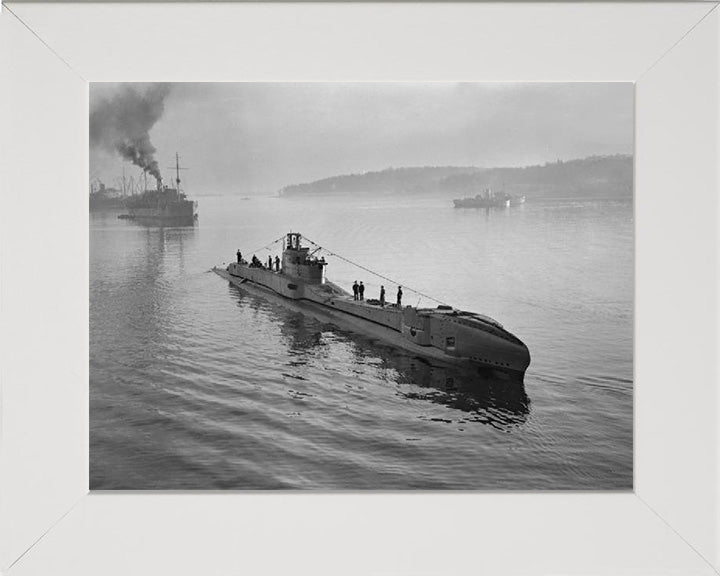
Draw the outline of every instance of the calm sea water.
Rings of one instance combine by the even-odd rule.
[[[445,199],[260,198],[200,197],[200,219],[194,227],[158,227],[117,219],[115,212],[90,214],[90,473],[92,489],[628,489],[632,488],[633,326],[633,213],[631,201],[530,200],[522,207],[500,210],[457,210]],[[258,249],[293,229],[327,248],[404,284],[406,304],[419,302],[408,286],[462,308],[493,316],[528,345],[533,359],[522,387],[439,366],[301,314],[279,300],[264,298],[230,285],[208,269],[233,259],[237,248],[266,260],[269,252]],[[396,287],[331,257],[327,277],[349,288],[354,280],[364,280],[367,297],[376,297],[381,281],[393,297]]]

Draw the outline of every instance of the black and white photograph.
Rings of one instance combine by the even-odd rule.
[[[89,296],[90,490],[331,490],[630,491],[633,487],[634,142],[634,85],[630,83],[337,83],[89,83]]]

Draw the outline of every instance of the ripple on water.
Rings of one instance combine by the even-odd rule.
[[[286,202],[276,199],[237,200],[219,197],[202,199],[202,219],[195,228],[156,228],[91,216],[90,287],[90,375],[91,485],[93,489],[404,489],[630,489],[632,485],[632,206],[628,203],[549,202],[500,213],[455,210],[438,201],[322,199]],[[229,285],[207,269],[241,249],[262,246],[299,222],[308,237],[404,283],[418,289],[461,307],[494,316],[528,343],[533,359],[523,387],[475,373],[436,365],[308,317],[282,305]],[[376,280],[342,262],[331,261],[329,275],[344,286],[362,278],[370,295],[383,283],[392,295],[394,284]],[[236,218],[245,210],[253,210],[252,222]]]

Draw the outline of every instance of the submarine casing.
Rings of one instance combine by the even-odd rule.
[[[333,283],[326,280],[324,275],[325,261],[308,259],[308,248],[295,249],[299,244],[299,237],[283,252],[283,271],[251,266],[244,262],[233,262],[225,268],[214,268],[215,272],[235,284],[272,292],[305,308],[332,319],[346,327],[378,338],[422,356],[449,363],[470,362],[516,376],[523,376],[530,362],[530,355],[526,345],[495,321],[479,314],[456,310],[446,306],[434,308],[397,307],[394,303],[381,306],[353,299],[352,295]]]

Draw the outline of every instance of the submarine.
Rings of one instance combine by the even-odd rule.
[[[327,261],[316,256],[319,248],[310,253],[310,246],[304,246],[302,234],[290,232],[284,238],[281,266],[264,265],[257,260],[246,262],[238,252],[238,259],[225,267],[214,267],[213,271],[233,284],[256,292],[275,294],[298,309],[352,331],[356,331],[423,357],[450,364],[471,364],[522,379],[530,363],[530,354],[526,345],[494,319],[478,313],[459,310],[447,305],[439,305],[435,308],[424,308],[380,302],[376,300],[355,300],[352,294],[326,278]]]

